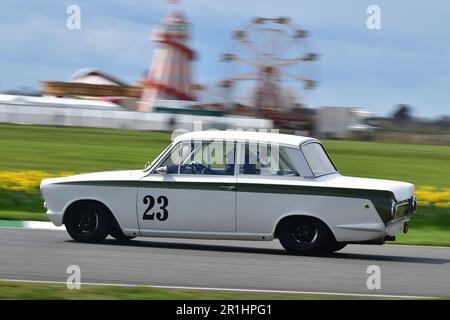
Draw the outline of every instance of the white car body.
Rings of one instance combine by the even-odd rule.
[[[311,143],[321,144],[318,140],[312,138],[280,134],[247,132],[205,131],[188,133],[178,136],[168,148],[149,166],[144,170],[115,171],[84,174],[60,178],[44,179],[41,184],[41,194],[44,199],[48,217],[57,226],[63,225],[68,208],[78,201],[92,200],[102,204],[112,213],[125,236],[201,238],[210,239],[274,240],[279,222],[286,217],[297,216],[313,217],[323,222],[329,229],[338,243],[383,243],[386,237],[392,237],[402,230],[417,206],[414,196],[414,184],[385,180],[358,178],[342,176],[337,170],[316,177],[304,155],[303,147]],[[241,159],[242,154],[251,148],[244,143],[264,143],[282,146],[291,152],[298,150],[299,159],[294,159],[298,176],[270,176],[246,174],[241,174],[242,166],[236,164],[231,175],[161,173],[161,165],[179,144],[195,141],[214,141],[224,139],[235,142],[236,159]],[[154,212],[151,219],[144,218],[147,208]],[[178,173],[182,165],[179,159]],[[150,209],[150,200],[154,202]]]

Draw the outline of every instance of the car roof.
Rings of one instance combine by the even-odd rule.
[[[319,140],[309,137],[275,133],[262,132],[231,130],[209,130],[207,131],[197,131],[185,133],[178,136],[174,139],[174,143],[178,143],[179,141],[194,140],[224,140],[243,141],[264,142],[274,144],[279,144],[288,145],[296,147],[308,141],[317,141]]]

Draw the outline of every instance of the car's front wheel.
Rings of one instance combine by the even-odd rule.
[[[341,243],[337,242],[331,247],[331,250],[332,252],[336,252],[341,250],[347,246],[347,244],[345,243]]]
[[[109,234],[114,238],[122,242],[126,242],[135,238],[135,236],[128,236],[124,234],[118,223],[114,220],[109,231]]]
[[[108,214],[104,208],[101,205],[94,202],[82,202],[75,205],[70,208],[65,219],[65,225],[69,234],[75,241],[84,242],[101,242],[108,236],[110,224],[110,219]]]
[[[282,245],[288,252],[306,255],[317,255],[331,252],[330,247],[334,240],[332,235],[327,226],[319,220],[311,217],[301,217],[294,217],[288,218],[282,221],[279,226],[278,235],[279,240]]]

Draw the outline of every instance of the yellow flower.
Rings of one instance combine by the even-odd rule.
[[[416,190],[415,194],[419,202],[419,205],[435,205],[439,207],[445,208],[449,207],[450,199],[450,189],[445,189],[427,186],[421,186]]]
[[[16,191],[32,193],[38,193],[40,184],[43,179],[47,178],[67,176],[73,174],[68,172],[56,173],[52,173],[37,171],[23,171],[21,172],[0,172],[0,190]]]

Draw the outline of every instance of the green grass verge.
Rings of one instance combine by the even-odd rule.
[[[172,289],[164,289],[144,287],[97,286],[93,285],[82,285],[80,290],[69,290],[65,285],[59,284],[48,284],[21,282],[14,282],[0,281],[0,299],[50,300],[290,300],[355,299],[359,297],[343,296],[315,295],[283,294],[268,294],[233,292],[207,291],[196,291]]]
[[[48,217],[47,216],[44,212],[34,212],[12,211],[0,211],[0,220],[10,220],[31,221],[49,221]]]
[[[16,212],[20,211],[21,212],[41,213],[45,212],[43,205],[43,200],[40,196],[38,191],[31,193],[22,192],[18,191],[8,191],[0,189],[0,210],[5,211]]]
[[[395,244],[433,245],[438,246],[450,246],[450,214],[448,208],[439,208],[431,206],[419,208],[418,213],[411,218],[409,230],[407,234],[400,233],[394,243]]]
[[[450,147],[446,146],[401,144],[382,143],[376,142],[345,141],[323,141],[324,145],[338,168],[343,175],[405,181],[415,184],[416,187],[425,185],[437,187],[450,188]]]
[[[170,141],[170,135],[166,133],[152,132],[141,132],[120,130],[35,126],[0,125],[0,171],[17,171],[34,170],[50,172],[84,172],[142,168],[146,162],[152,159],[164,149]]]
[[[425,228],[419,228],[415,229],[412,226],[406,235],[402,233],[398,235],[395,242],[387,242],[390,244],[414,245],[435,246],[441,246],[450,247],[450,231],[447,229],[441,229],[433,227]]]

